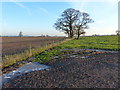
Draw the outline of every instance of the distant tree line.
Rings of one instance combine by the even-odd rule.
[[[69,36],[67,37],[74,38],[72,37],[77,36],[77,38],[78,40],[81,34],[85,34],[85,33],[84,29],[88,29],[88,23],[90,23],[94,22],[90,17],[88,13],[82,12],[81,12],[78,10],[76,10],[72,8],[70,8],[66,9],[62,14],[61,17],[57,19],[56,23],[54,23],[54,25],[55,29],[61,31],[59,32],[63,32]]]

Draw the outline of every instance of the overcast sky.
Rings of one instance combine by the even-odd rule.
[[[59,36],[66,35],[63,33],[58,31],[53,28],[53,25],[65,9],[69,8],[73,8],[79,10],[83,12],[87,12],[90,16],[95,22],[90,24],[89,25],[90,28],[87,30],[85,30],[88,36],[89,35],[98,34],[102,35],[111,34],[115,34],[115,32],[118,28],[118,3],[117,1],[113,2],[113,0],[110,0],[111,2],[89,2],[72,2],[74,1],[70,2],[15,2],[12,0],[12,2],[3,2],[2,5],[2,12],[3,26],[2,35],[18,35],[19,32],[22,31],[24,35],[42,35],[40,34],[49,35],[61,35]]]

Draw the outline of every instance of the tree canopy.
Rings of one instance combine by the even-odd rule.
[[[93,20],[89,18],[89,14],[85,13],[86,12],[81,12],[78,10],[76,10],[72,8],[70,8],[66,9],[62,14],[61,17],[57,19],[56,23],[54,25],[55,29],[60,31],[63,32],[69,36],[67,37],[73,38],[75,34],[76,36],[77,34],[78,39],[81,34],[85,34],[84,28],[85,29],[89,28],[88,27],[88,23],[94,22],[93,21]]]

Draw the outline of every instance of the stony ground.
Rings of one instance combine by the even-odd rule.
[[[118,55],[119,54],[115,53],[97,52],[84,50],[75,50],[71,52],[73,53],[66,52],[66,54],[64,55],[60,55],[59,58],[54,59],[54,60],[47,63],[45,64],[51,66],[51,68],[49,69],[44,70],[40,71],[36,71],[28,73],[25,74],[15,79],[8,83],[3,84],[3,88],[120,88],[120,87],[118,84]]]

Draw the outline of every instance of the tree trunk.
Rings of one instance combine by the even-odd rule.
[[[74,36],[74,32],[72,28],[72,39]]]
[[[68,38],[70,38],[70,32],[68,31],[67,30]]]
[[[77,38],[78,40],[79,38],[79,32]]]
[[[79,39],[80,35],[80,29],[78,29],[78,35],[77,39]]]
[[[72,38],[73,37],[72,32],[72,27],[70,23],[70,38]]]
[[[70,19],[69,27],[70,31],[70,38],[73,38],[73,31],[72,24],[72,20],[70,16]]]

